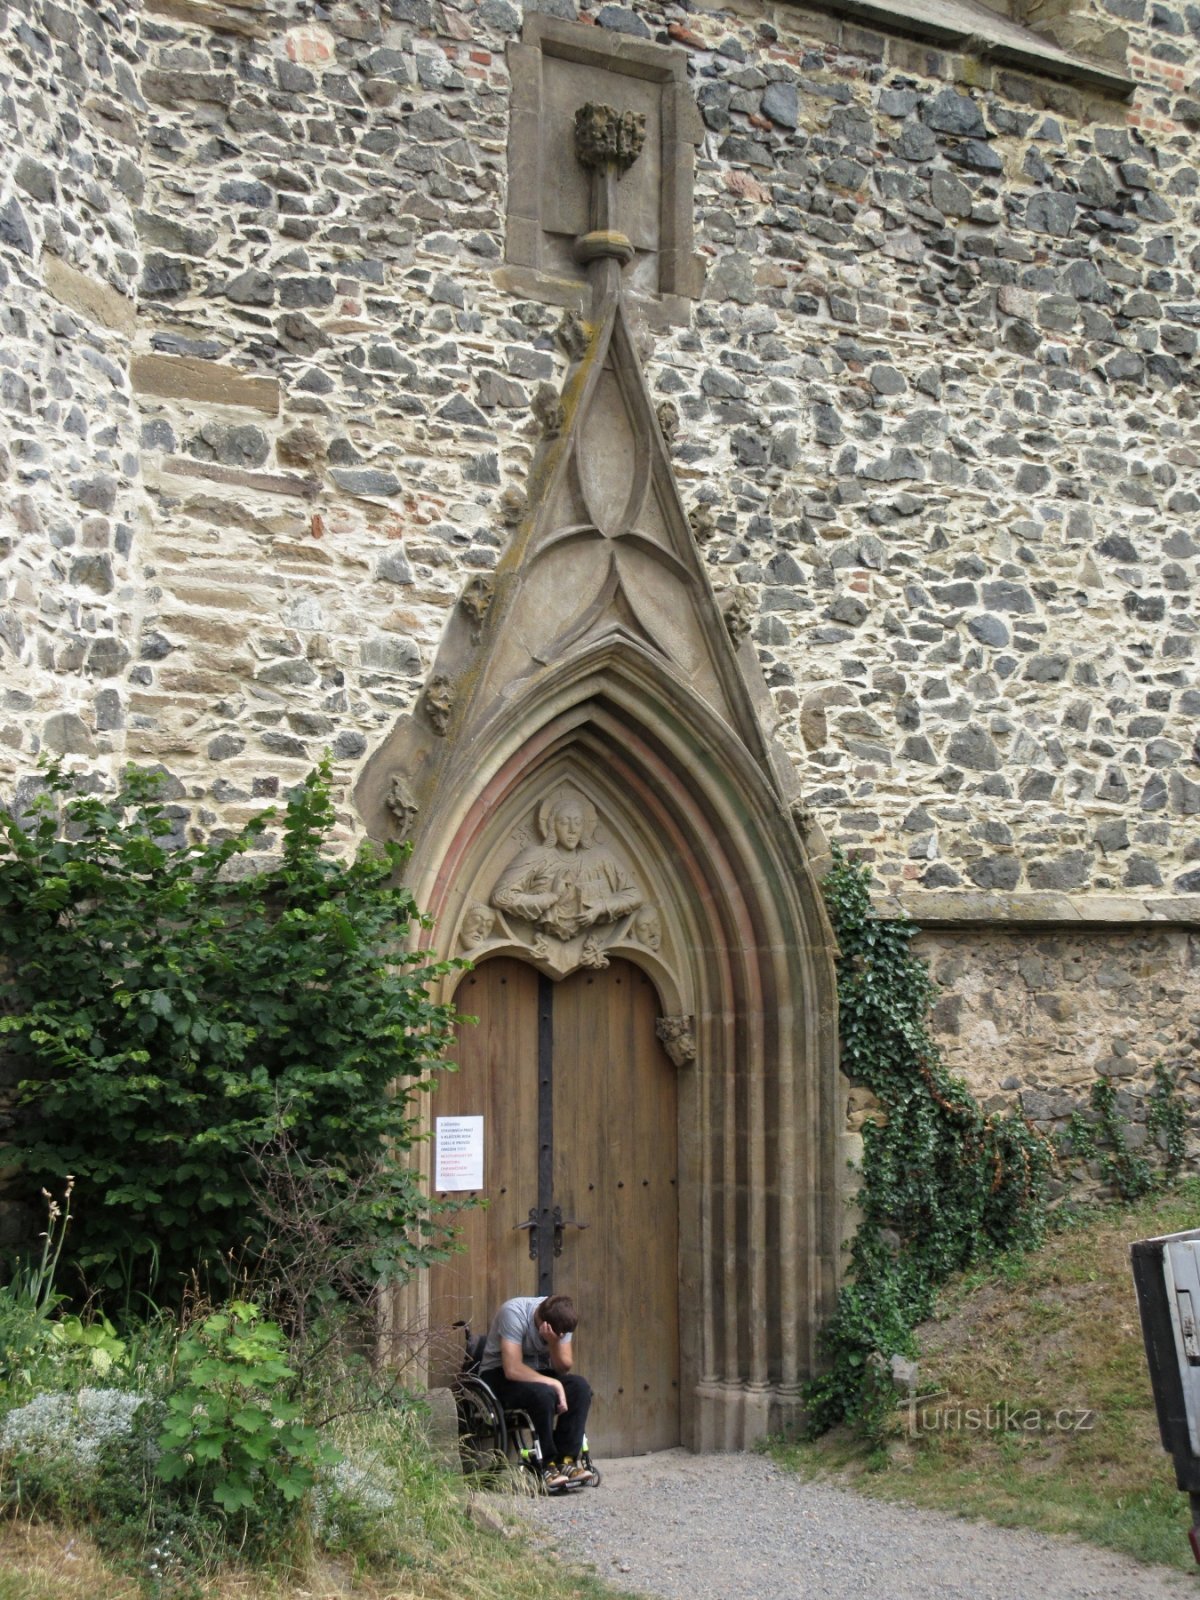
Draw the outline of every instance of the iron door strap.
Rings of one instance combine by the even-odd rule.
[[[538,1292],[543,1295],[553,1294],[553,1276],[554,1238],[551,1211],[553,1198],[553,983],[545,974],[539,974],[538,987],[538,1193],[537,1216],[532,1208],[528,1216],[539,1224],[530,1231],[531,1257],[538,1262]]]

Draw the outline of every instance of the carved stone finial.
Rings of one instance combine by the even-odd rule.
[[[690,529],[697,544],[706,545],[716,532],[716,519],[711,507],[705,504],[697,504],[688,511],[688,520]]]
[[[736,647],[749,635],[752,626],[754,614],[754,605],[748,590],[740,586],[734,586],[727,591],[723,609],[724,619],[730,638]]]
[[[541,383],[536,391],[531,404],[533,412],[541,426],[543,436],[548,440],[553,440],[560,435],[565,424],[565,409],[558,393],[549,383]]]
[[[524,517],[527,505],[526,495],[519,489],[510,485],[503,490],[498,501],[500,519],[505,526],[511,528],[516,527]]]
[[[674,442],[679,430],[681,420],[679,411],[674,402],[668,399],[663,399],[656,408],[656,414],[660,431],[665,442],[669,445]]]
[[[440,737],[444,737],[447,733],[456,698],[456,687],[448,675],[439,673],[432,677],[426,689],[424,698],[425,710],[434,731]]]
[[[402,843],[410,837],[419,814],[419,808],[402,772],[396,771],[391,776],[385,802],[386,808],[393,818],[395,834]]]
[[[567,310],[555,331],[555,338],[570,360],[575,361],[581,359],[586,352],[589,342],[589,336],[587,325],[577,311]]]
[[[585,939],[582,949],[580,960],[583,967],[601,970],[608,968],[609,960],[594,935],[590,935]]]
[[[646,114],[632,111],[620,112],[607,105],[589,102],[577,108],[575,119],[575,144],[577,157],[581,165],[590,170],[611,166],[623,173],[631,167],[643,149],[646,131]]]
[[[695,1062],[697,1050],[692,1016],[661,1016],[656,1021],[656,1032],[668,1056],[676,1067],[681,1068]]]
[[[474,636],[478,639],[480,631],[493,602],[495,591],[495,582],[491,575],[480,573],[474,575],[466,584],[460,598],[460,604],[465,613],[470,617]]]

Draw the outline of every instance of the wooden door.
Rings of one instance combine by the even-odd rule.
[[[554,1094],[554,1197],[565,1218],[589,1224],[586,1229],[563,1227],[562,1253],[555,1263],[554,1288],[573,1297],[582,1317],[577,1362],[595,1391],[588,1441],[601,1454],[621,1456],[668,1448],[679,1443],[677,1122],[675,1070],[656,1036],[658,998],[652,982],[631,963],[614,960],[606,970],[576,974],[555,987],[553,1022]]]
[[[474,1196],[486,1205],[464,1211],[457,1230],[459,1249],[448,1262],[430,1269],[432,1348],[430,1354],[430,1381],[435,1387],[449,1382],[462,1363],[462,1335],[447,1332],[455,1321],[467,1321],[475,1333],[486,1331],[495,1308],[512,1295],[538,1293],[537,1264],[529,1257],[529,1233],[518,1228],[537,1199],[537,1019],[538,973],[527,963],[498,957],[464,976],[453,999],[461,1014],[478,1017],[478,1024],[459,1024],[456,1045],[457,1072],[441,1074],[431,1100],[432,1117],[484,1115],[484,1188]]]
[[[521,962],[498,957],[467,975],[454,997],[460,1011],[478,1016],[478,1027],[462,1026],[458,1046],[459,1073],[444,1076],[433,1098],[434,1116],[485,1115],[484,1208],[465,1214],[459,1255],[431,1271],[432,1324],[436,1331],[461,1318],[482,1332],[498,1304],[511,1295],[562,1292],[573,1296],[581,1314],[576,1361],[595,1393],[588,1433],[592,1451],[614,1457],[668,1448],[679,1441],[677,1120],[675,1071],[656,1036],[658,1001],[653,984],[632,964],[620,961],[552,983]],[[461,1358],[461,1344],[451,1338],[435,1344],[430,1381],[448,1382]],[[540,1222],[535,1229],[522,1228],[532,1210]]]

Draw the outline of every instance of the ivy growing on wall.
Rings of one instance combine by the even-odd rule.
[[[869,895],[870,871],[838,852],[823,887],[839,943],[838,986],[843,1071],[879,1101],[879,1120],[864,1127],[860,1226],[852,1246],[847,1280],[824,1338],[828,1368],[807,1389],[810,1425],[815,1434],[846,1421],[875,1433],[895,1400],[888,1363],[893,1355],[913,1355],[912,1330],[931,1311],[935,1291],[951,1274],[992,1253],[1037,1243],[1044,1229],[1051,1146],[1020,1114],[985,1114],[964,1083],[946,1071],[926,1022],[934,986],[926,967],[911,951],[916,925],[874,916]]]
[[[1148,1154],[1131,1147],[1118,1104],[1118,1092],[1110,1079],[1100,1077],[1092,1084],[1089,1094],[1091,1121],[1082,1112],[1074,1111],[1056,1142],[1060,1156],[1096,1163],[1101,1178],[1125,1201],[1136,1200],[1179,1175],[1186,1155],[1186,1106],[1176,1077],[1160,1059],[1154,1066],[1154,1083],[1145,1102],[1146,1130],[1150,1140],[1161,1146],[1161,1160],[1157,1171]]]

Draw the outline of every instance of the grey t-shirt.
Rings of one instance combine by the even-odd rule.
[[[501,1339],[520,1343],[524,1362],[535,1370],[552,1371],[547,1344],[536,1329],[534,1314],[546,1297],[545,1296],[517,1297],[504,1302],[492,1320],[481,1360],[481,1375],[502,1368]],[[571,1342],[572,1335],[568,1333],[562,1336],[562,1342]]]

